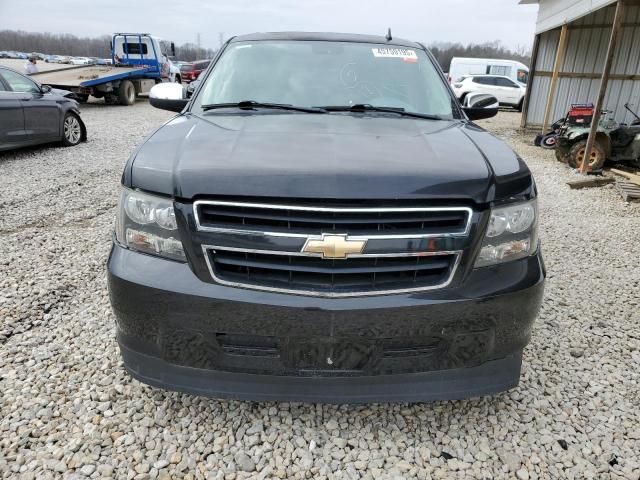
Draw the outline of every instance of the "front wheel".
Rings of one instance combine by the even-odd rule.
[[[585,156],[586,145],[587,141],[585,140],[581,140],[572,146],[568,155],[568,162],[571,167],[576,168],[581,168],[583,160]],[[588,163],[588,170],[592,171],[601,169],[605,161],[605,152],[601,145],[596,141],[594,144],[589,156]]]
[[[515,106],[515,110],[519,112],[522,112],[523,108],[523,105],[524,99],[521,99],[519,103]]]
[[[80,143],[82,139],[82,126],[79,119],[75,114],[71,113],[66,113],[64,120],[64,127],[62,143],[65,146],[74,146]]]

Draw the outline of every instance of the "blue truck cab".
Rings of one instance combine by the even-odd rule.
[[[62,68],[32,75],[39,83],[48,85],[52,87],[72,91],[78,100],[87,101],[89,97],[103,98],[107,104],[133,105],[138,95],[148,93],[155,84],[165,81],[180,81],[169,59],[169,53],[175,54],[174,43],[166,43],[148,33],[114,33],[111,40],[111,65],[84,65]]]
[[[163,72],[168,70],[167,55],[163,51],[160,39],[147,33],[114,33],[111,42],[111,56],[113,65],[125,65],[142,67],[146,69],[146,73],[149,78],[162,78]],[[172,43],[172,50],[175,50]]]

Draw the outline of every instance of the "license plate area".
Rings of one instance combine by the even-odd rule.
[[[283,354],[282,359],[286,367],[298,370],[329,371],[360,371],[374,368],[380,360],[382,351],[379,343],[369,340],[356,339],[298,338],[287,338],[283,344]]]

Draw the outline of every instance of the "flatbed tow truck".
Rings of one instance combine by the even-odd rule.
[[[83,65],[52,70],[31,75],[39,83],[56,88],[72,91],[80,101],[87,101],[90,95],[96,98],[104,98],[107,104],[133,105],[138,95],[146,93],[157,83],[169,80],[169,65],[168,54],[162,50],[160,39],[147,33],[114,33],[111,40],[111,65]],[[175,46],[171,43],[172,55],[175,55]]]

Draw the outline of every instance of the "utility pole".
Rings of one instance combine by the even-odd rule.
[[[201,34],[198,32],[196,35],[196,43],[199,50],[201,47]]]

